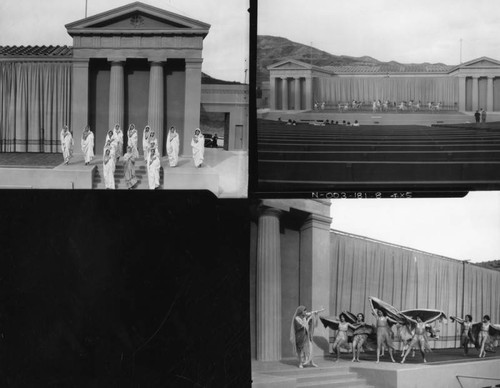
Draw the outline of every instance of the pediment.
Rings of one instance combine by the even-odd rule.
[[[211,25],[193,19],[158,8],[139,2],[135,2],[130,4],[79,20],[66,25],[68,33],[72,36],[82,34],[115,33],[130,33],[134,34],[151,33],[169,33],[192,34],[198,34],[206,36]]]
[[[308,64],[307,63],[292,59],[287,59],[273,64],[269,66],[268,67],[269,70],[311,70],[313,66]]]
[[[462,65],[462,67],[467,68],[472,68],[491,67],[499,67],[500,69],[500,62],[491,58],[483,57],[468,62]]]

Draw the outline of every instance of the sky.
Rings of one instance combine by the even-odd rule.
[[[463,198],[399,199],[390,199],[332,200],[331,215],[333,219],[332,228],[346,232],[455,259],[479,262],[500,259],[500,192],[496,191],[486,192],[471,192]]]
[[[244,82],[249,50],[249,16],[248,12],[249,0],[145,0],[141,2],[207,23],[211,25],[210,31],[204,42],[203,55],[204,59],[202,71],[213,77],[229,81]],[[0,46],[27,45],[72,45],[72,38],[68,35],[64,26],[69,23],[85,18],[85,0],[0,0]],[[88,0],[87,15],[90,16],[134,2],[133,0]]]
[[[465,62],[484,56],[500,60],[500,0],[423,0],[402,2],[398,0],[310,0],[306,2],[298,0],[287,0],[285,7],[282,0],[260,0],[258,6],[258,34],[280,36],[302,44],[310,45],[331,54],[359,57],[367,55],[382,61],[396,61],[402,63],[443,63],[447,65],[456,65],[460,63],[460,57]],[[462,39],[462,56],[460,56],[460,39]]]

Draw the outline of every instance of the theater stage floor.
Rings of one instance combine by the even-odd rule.
[[[75,155],[67,166],[62,164],[62,154],[24,153],[0,153],[0,188],[29,188],[52,189],[90,189],[96,186],[94,179],[96,169],[102,169],[102,155],[97,155],[89,166],[84,166],[83,155]],[[247,198],[248,166],[248,153],[244,151],[229,151],[207,148],[205,152],[205,161],[202,168],[195,168],[191,157],[180,157],[179,164],[176,168],[170,168],[166,157],[162,158],[162,165],[164,173],[164,189],[208,189],[221,198]],[[135,165],[144,164],[142,157]],[[198,184],[194,183],[196,175],[198,179]],[[204,188],[203,180],[207,180]]]
[[[387,388],[454,387],[460,388],[479,387],[490,387],[500,383],[500,353],[488,353],[486,358],[478,359],[476,350],[472,349],[466,358],[461,349],[437,349],[427,355],[427,364],[423,363],[420,353],[415,354],[415,358],[408,357],[405,364],[400,364],[399,351],[396,357],[396,363],[391,362],[387,353],[377,365],[376,356],[374,352],[362,353],[360,363],[351,363],[351,354],[341,354],[340,362],[335,362],[331,355],[314,357],[318,368],[310,368],[298,369],[296,359],[290,359],[273,362],[252,361],[252,379],[254,388],[297,387],[374,387]]]

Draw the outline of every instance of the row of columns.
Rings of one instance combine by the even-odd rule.
[[[195,128],[199,127],[200,119],[201,87],[201,76],[202,58],[185,58],[184,122],[180,147],[181,154],[185,156],[190,153],[190,144]],[[164,66],[167,60],[151,60],[149,87],[148,116],[148,123],[157,135],[159,144],[163,144],[164,114],[165,109],[164,92]],[[73,84],[80,86],[72,89],[72,125],[76,132],[73,136],[80,138],[82,129],[88,124],[88,111],[89,59],[74,60],[73,69]],[[109,97],[109,114],[108,129],[113,128],[115,124],[119,124],[123,128],[124,121],[125,89],[125,79],[124,70],[126,58],[110,58],[111,63]]]
[[[493,76],[482,77],[478,76],[471,76],[472,82],[472,110],[476,110],[480,108],[484,108],[488,112],[492,112],[494,108],[493,101],[494,97],[493,88],[493,84],[495,77]],[[459,111],[466,111],[466,80],[468,77],[463,76],[459,78]],[[487,78],[487,101],[485,107],[479,107],[479,78]]]
[[[262,361],[275,361],[281,359],[282,349],[282,327],[289,328],[290,321],[282,324],[282,304],[281,300],[282,292],[281,263],[282,259],[281,252],[280,219],[285,212],[276,208],[266,207],[261,207],[258,222],[256,293],[256,359]],[[331,218],[316,214],[309,214],[300,228],[300,279],[298,284],[300,299],[298,303],[311,307],[323,306],[328,309],[329,304],[330,276],[330,230]]]
[[[278,92],[281,99],[281,110],[291,110],[291,105],[289,102],[289,81],[291,78],[294,82],[294,101],[293,110],[302,110],[302,106],[306,110],[312,110],[312,77],[271,77],[270,90],[270,106],[271,110],[277,110]],[[277,79],[281,79],[281,91],[276,87]],[[302,80],[305,79],[304,84],[304,101],[302,101]]]

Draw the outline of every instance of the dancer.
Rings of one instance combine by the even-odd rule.
[[[357,318],[356,325],[357,326],[354,330],[354,334],[352,344],[352,351],[353,357],[352,362],[360,362],[359,357],[364,344],[367,340],[369,335],[373,333],[373,327],[365,323],[365,317],[363,313],[358,313],[356,317]]]
[[[152,129],[149,134],[148,145],[148,155],[146,159],[149,166],[149,163],[151,159],[151,150],[155,150],[155,154],[158,158],[159,157],[158,144],[157,137],[156,139],[155,133]]]
[[[139,157],[138,146],[138,134],[134,124],[130,124],[127,134],[128,141],[127,142],[127,146],[131,146],[132,148],[132,153],[135,159]]]
[[[61,145],[62,143],[62,149],[64,160],[64,165],[68,165],[73,153],[73,150],[74,142],[72,134],[68,128],[65,124]]]
[[[94,156],[94,137],[93,133],[90,129],[90,126],[87,125],[84,130],[82,134],[81,144],[81,148],[84,155],[85,165],[88,165],[92,160]]]
[[[426,350],[430,351],[431,349],[429,345],[426,333],[426,329],[429,325],[423,322],[420,316],[416,316],[416,320],[410,319],[410,320],[414,327],[413,331],[413,335],[408,347],[403,355],[403,358],[400,364],[404,363],[413,346],[418,345],[423,358],[423,362],[426,363],[425,352]]]
[[[458,323],[462,326],[461,331],[461,343],[464,350],[464,355],[467,356],[469,348],[469,343],[475,343],[474,339],[472,335],[472,327],[473,323],[471,314],[467,314],[464,319],[459,318],[454,316],[450,316],[451,321],[454,321]]]
[[[105,145],[103,151],[103,156],[105,153],[107,148],[111,148],[110,149],[113,154],[116,154],[116,149],[117,143],[116,138],[114,134],[113,130],[109,130],[106,136]]]
[[[132,189],[137,185],[138,181],[135,174],[135,165],[136,155],[134,154],[134,150],[132,146],[128,144],[127,148],[127,152],[124,156],[123,159],[125,163],[125,179],[128,189]]]
[[[123,154],[123,133],[121,129],[119,124],[115,124],[114,130],[114,134],[116,143],[115,156],[115,157],[118,162],[120,158]]]
[[[299,306],[295,312],[291,323],[290,340],[292,343],[294,353],[298,358],[299,364],[299,368],[309,365],[313,367],[318,367],[313,361],[313,346],[312,341],[315,327],[317,326],[318,320],[318,313],[323,310],[308,312],[305,306]]]
[[[159,157],[156,154],[156,149],[151,147],[151,154],[149,158],[148,165],[148,180],[150,189],[158,189],[160,185],[160,181],[159,172],[161,165]]]
[[[143,140],[142,142],[143,150],[144,157],[145,161],[148,157],[149,153],[149,144],[150,126],[148,125],[145,126],[143,133]]]
[[[105,189],[115,189],[114,173],[116,164],[115,161],[114,152],[112,147],[107,147],[109,148],[105,148],[105,151],[103,159],[103,169],[105,185]]]
[[[176,167],[178,163],[179,145],[179,137],[175,127],[171,126],[168,133],[166,146],[169,163],[170,167]]]
[[[348,333],[349,329],[354,330],[360,326],[346,322],[346,315],[342,312],[339,317],[340,321],[338,324],[338,333],[332,346],[332,349],[336,351],[337,357],[335,362],[339,362],[340,349],[343,345],[347,347],[348,341]]]
[[[204,137],[201,133],[200,129],[196,128],[195,132],[191,141],[191,145],[193,154],[193,158],[195,167],[201,167],[202,164],[204,159]]]
[[[492,337],[496,337],[500,336],[500,324],[491,324],[489,315],[484,315],[482,321],[472,325],[472,334],[475,340],[476,348],[480,349],[479,350],[479,357],[482,358],[486,357],[486,350]]]

